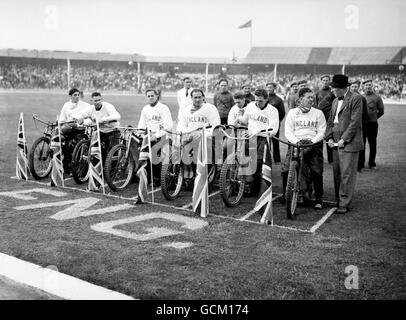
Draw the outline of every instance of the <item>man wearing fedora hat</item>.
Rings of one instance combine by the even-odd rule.
[[[362,137],[362,99],[360,94],[350,91],[348,87],[351,85],[348,81],[347,75],[338,74],[333,76],[332,81],[330,85],[335,96],[327,125],[327,127],[325,139],[333,150],[333,167],[335,194],[338,207],[336,213],[341,214],[347,213],[350,204],[352,200],[355,188],[359,153],[364,148]]]

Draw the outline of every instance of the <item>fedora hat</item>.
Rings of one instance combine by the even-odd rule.
[[[351,85],[352,84],[348,82],[348,77],[345,75],[341,74],[337,74],[333,76],[332,81],[330,84],[331,87],[336,88],[343,88],[347,87]]]

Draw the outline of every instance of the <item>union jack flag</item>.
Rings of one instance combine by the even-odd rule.
[[[209,212],[208,191],[208,174],[207,165],[208,161],[207,150],[207,143],[206,138],[205,131],[203,128],[202,132],[200,144],[198,152],[197,161],[197,166],[196,171],[197,175],[194,183],[194,187],[192,199],[193,206],[193,210],[197,215],[200,211],[200,217],[207,217]]]
[[[148,184],[147,167],[149,156],[149,144],[150,146],[149,139],[149,135],[148,133],[144,135],[142,139],[142,143],[139,156],[139,164],[137,172],[137,176],[139,177],[138,194],[138,196],[143,203],[145,200],[143,193],[144,191],[148,192]],[[134,135],[134,139],[139,142],[138,137],[137,139]]]
[[[255,205],[254,210],[258,212],[262,208],[265,206],[265,209],[260,221],[262,223],[266,223],[266,221],[270,221],[273,226],[273,220],[272,197],[272,174],[271,163],[272,163],[270,143],[270,139],[271,138],[267,137],[267,141],[264,150],[264,155],[262,167],[262,176],[269,186],[268,187],[257,201]]]
[[[93,133],[91,138],[90,147],[90,154],[89,173],[88,189],[91,191],[95,191],[99,190],[100,186],[102,186],[103,194],[105,194],[105,188],[103,171],[102,158],[101,147],[100,134],[100,130],[98,121],[96,119],[96,129]]]
[[[23,179],[28,180],[29,171],[27,155],[28,151],[27,145],[25,137],[24,124],[23,113],[20,113],[19,121],[18,125],[17,144],[16,170],[16,175],[19,179]]]
[[[63,187],[64,187],[64,175],[63,160],[63,156],[61,142],[61,133],[60,135],[61,130],[59,120],[57,115],[58,132],[51,138],[51,142],[50,147],[53,152],[52,161],[51,181],[50,185],[53,186],[57,186],[58,184],[58,180],[60,180]]]

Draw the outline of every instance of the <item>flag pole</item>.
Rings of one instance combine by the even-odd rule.
[[[67,58],[67,86],[69,91],[70,87],[70,73],[71,69],[70,60],[71,59]]]
[[[273,81],[276,82],[277,80],[277,65],[275,62],[274,69],[274,76]]]
[[[253,33],[252,28],[253,30],[252,24],[252,20],[251,20],[250,35],[250,49],[252,49],[252,41],[253,35],[252,37]]]

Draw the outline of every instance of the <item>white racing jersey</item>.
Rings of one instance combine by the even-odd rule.
[[[236,125],[237,118],[243,116],[245,112],[246,108],[239,108],[237,104],[230,109],[230,111],[228,117],[227,124],[230,125]]]
[[[63,106],[61,110],[59,118],[60,122],[65,122],[72,121],[76,119],[84,119],[83,115],[89,113],[91,108],[91,105],[83,101],[79,100],[78,103],[74,103],[71,101],[66,102]]]
[[[268,103],[262,110],[256,106],[255,100],[247,105],[244,115],[244,119],[248,121],[248,129],[251,135],[257,133],[262,130],[273,129],[270,135],[275,135],[279,128],[279,114],[277,109]],[[270,133],[262,133],[258,135],[265,137]]]
[[[138,124],[138,128],[143,129],[147,128],[154,134],[159,137],[165,134],[165,132],[159,130],[163,128],[167,130],[172,130],[173,123],[171,113],[167,105],[159,102],[153,107],[149,104],[144,106],[141,113],[140,119]]]
[[[326,121],[323,112],[320,110],[312,107],[309,112],[303,113],[300,108],[296,108],[289,110],[285,120],[285,136],[288,141],[295,144],[302,139],[308,139],[312,141],[312,143],[316,143],[323,140],[325,134],[326,128]]]
[[[85,116],[94,119],[98,119],[99,123],[103,121],[114,121],[116,122],[111,122],[101,123],[99,128],[104,129],[115,128],[119,126],[119,121],[121,118],[120,114],[119,114],[114,106],[108,102],[102,101],[102,106],[100,110],[96,110],[94,105],[91,105],[90,111],[86,113]]]
[[[190,132],[199,128],[206,127],[210,125],[213,127],[205,131],[209,134],[207,135],[212,135],[213,130],[215,126],[220,125],[220,118],[219,113],[217,109],[214,105],[208,103],[204,103],[201,108],[196,111],[192,110],[193,105],[189,105],[185,107],[180,115],[180,117],[178,125],[177,130],[185,133]]]

